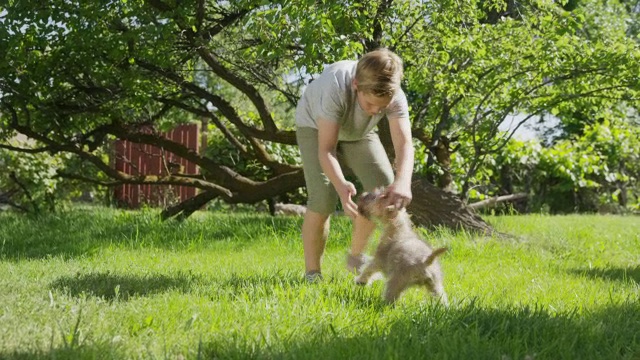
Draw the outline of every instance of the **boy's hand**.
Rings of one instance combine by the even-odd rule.
[[[346,215],[353,219],[358,216],[357,206],[351,197],[356,195],[356,187],[350,182],[346,181],[336,188],[342,204],[343,209]]]
[[[412,199],[412,194],[411,190],[410,183],[394,183],[386,188],[385,192],[385,196],[387,199],[387,204],[393,206],[399,210],[408,206]]]

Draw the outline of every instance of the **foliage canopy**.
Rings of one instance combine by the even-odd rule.
[[[450,155],[466,145],[469,156],[455,182],[464,196],[468,192],[485,157],[505,147],[523,122],[549,115],[580,123],[599,120],[615,110],[622,118],[636,108],[640,51],[633,34],[634,8],[616,3],[587,0],[560,4],[549,0],[512,1],[482,0],[460,2],[367,0],[361,1],[270,1],[242,0],[223,2],[203,0],[170,0],[92,2],[60,0],[46,2],[10,0],[0,13],[0,52],[6,54],[0,61],[0,147],[12,151],[72,154],[103,177],[60,171],[58,175],[110,186],[122,183],[148,183],[196,186],[202,190],[199,197],[201,204],[217,197],[232,203],[252,203],[297,190],[305,184],[296,156],[292,111],[305,84],[329,62],[358,56],[381,45],[391,48],[404,59],[406,78],[403,86],[410,97],[413,131],[428,176],[451,178]],[[115,138],[160,146],[199,165],[201,175],[168,174],[162,177],[134,176],[115,171],[101,154],[102,148]],[[194,154],[182,145],[162,139],[161,131],[178,123],[204,120],[210,124],[212,139],[223,139],[248,168],[236,168],[214,156]],[[26,135],[37,142],[36,148],[18,148],[7,141],[17,133]],[[523,113],[522,121],[506,133],[499,130],[506,117]]]

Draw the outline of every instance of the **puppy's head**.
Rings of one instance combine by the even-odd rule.
[[[398,210],[392,205],[388,205],[386,199],[383,188],[378,188],[373,191],[364,193],[359,199],[357,203],[359,214],[369,219],[373,219],[375,218],[383,220],[394,218],[398,214]]]

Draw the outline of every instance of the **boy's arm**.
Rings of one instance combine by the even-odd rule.
[[[407,206],[410,202],[412,198],[411,185],[414,162],[414,150],[412,141],[411,126],[408,118],[403,117],[401,118],[390,118],[389,123],[390,131],[395,153],[395,167],[396,167],[394,183],[387,188],[387,194],[389,203],[399,209]]]
[[[343,206],[345,212],[348,216],[353,217],[357,216],[357,206],[350,197],[356,194],[356,190],[354,185],[346,180],[336,157],[336,149],[338,141],[339,125],[335,122],[321,118],[317,120],[318,134],[318,155],[321,167],[337,191]]]

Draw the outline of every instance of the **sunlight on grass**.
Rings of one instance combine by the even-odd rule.
[[[637,217],[591,216],[514,216],[486,218],[500,231],[514,236],[489,238],[441,231],[423,232],[430,243],[450,248],[442,260],[451,306],[447,309],[430,300],[422,290],[411,288],[394,308],[381,303],[382,282],[366,288],[357,287],[343,266],[351,228],[346,218],[335,218],[324,262],[325,282],[312,285],[303,282],[303,258],[299,231],[302,219],[243,214],[198,213],[184,223],[160,222],[155,211],[131,212],[108,209],[75,211],[39,218],[26,218],[11,214],[0,214],[0,334],[0,359],[61,359],[182,358],[195,359],[224,358],[278,358],[291,359],[344,358],[525,359],[634,359],[640,356],[640,257],[640,223]]]

